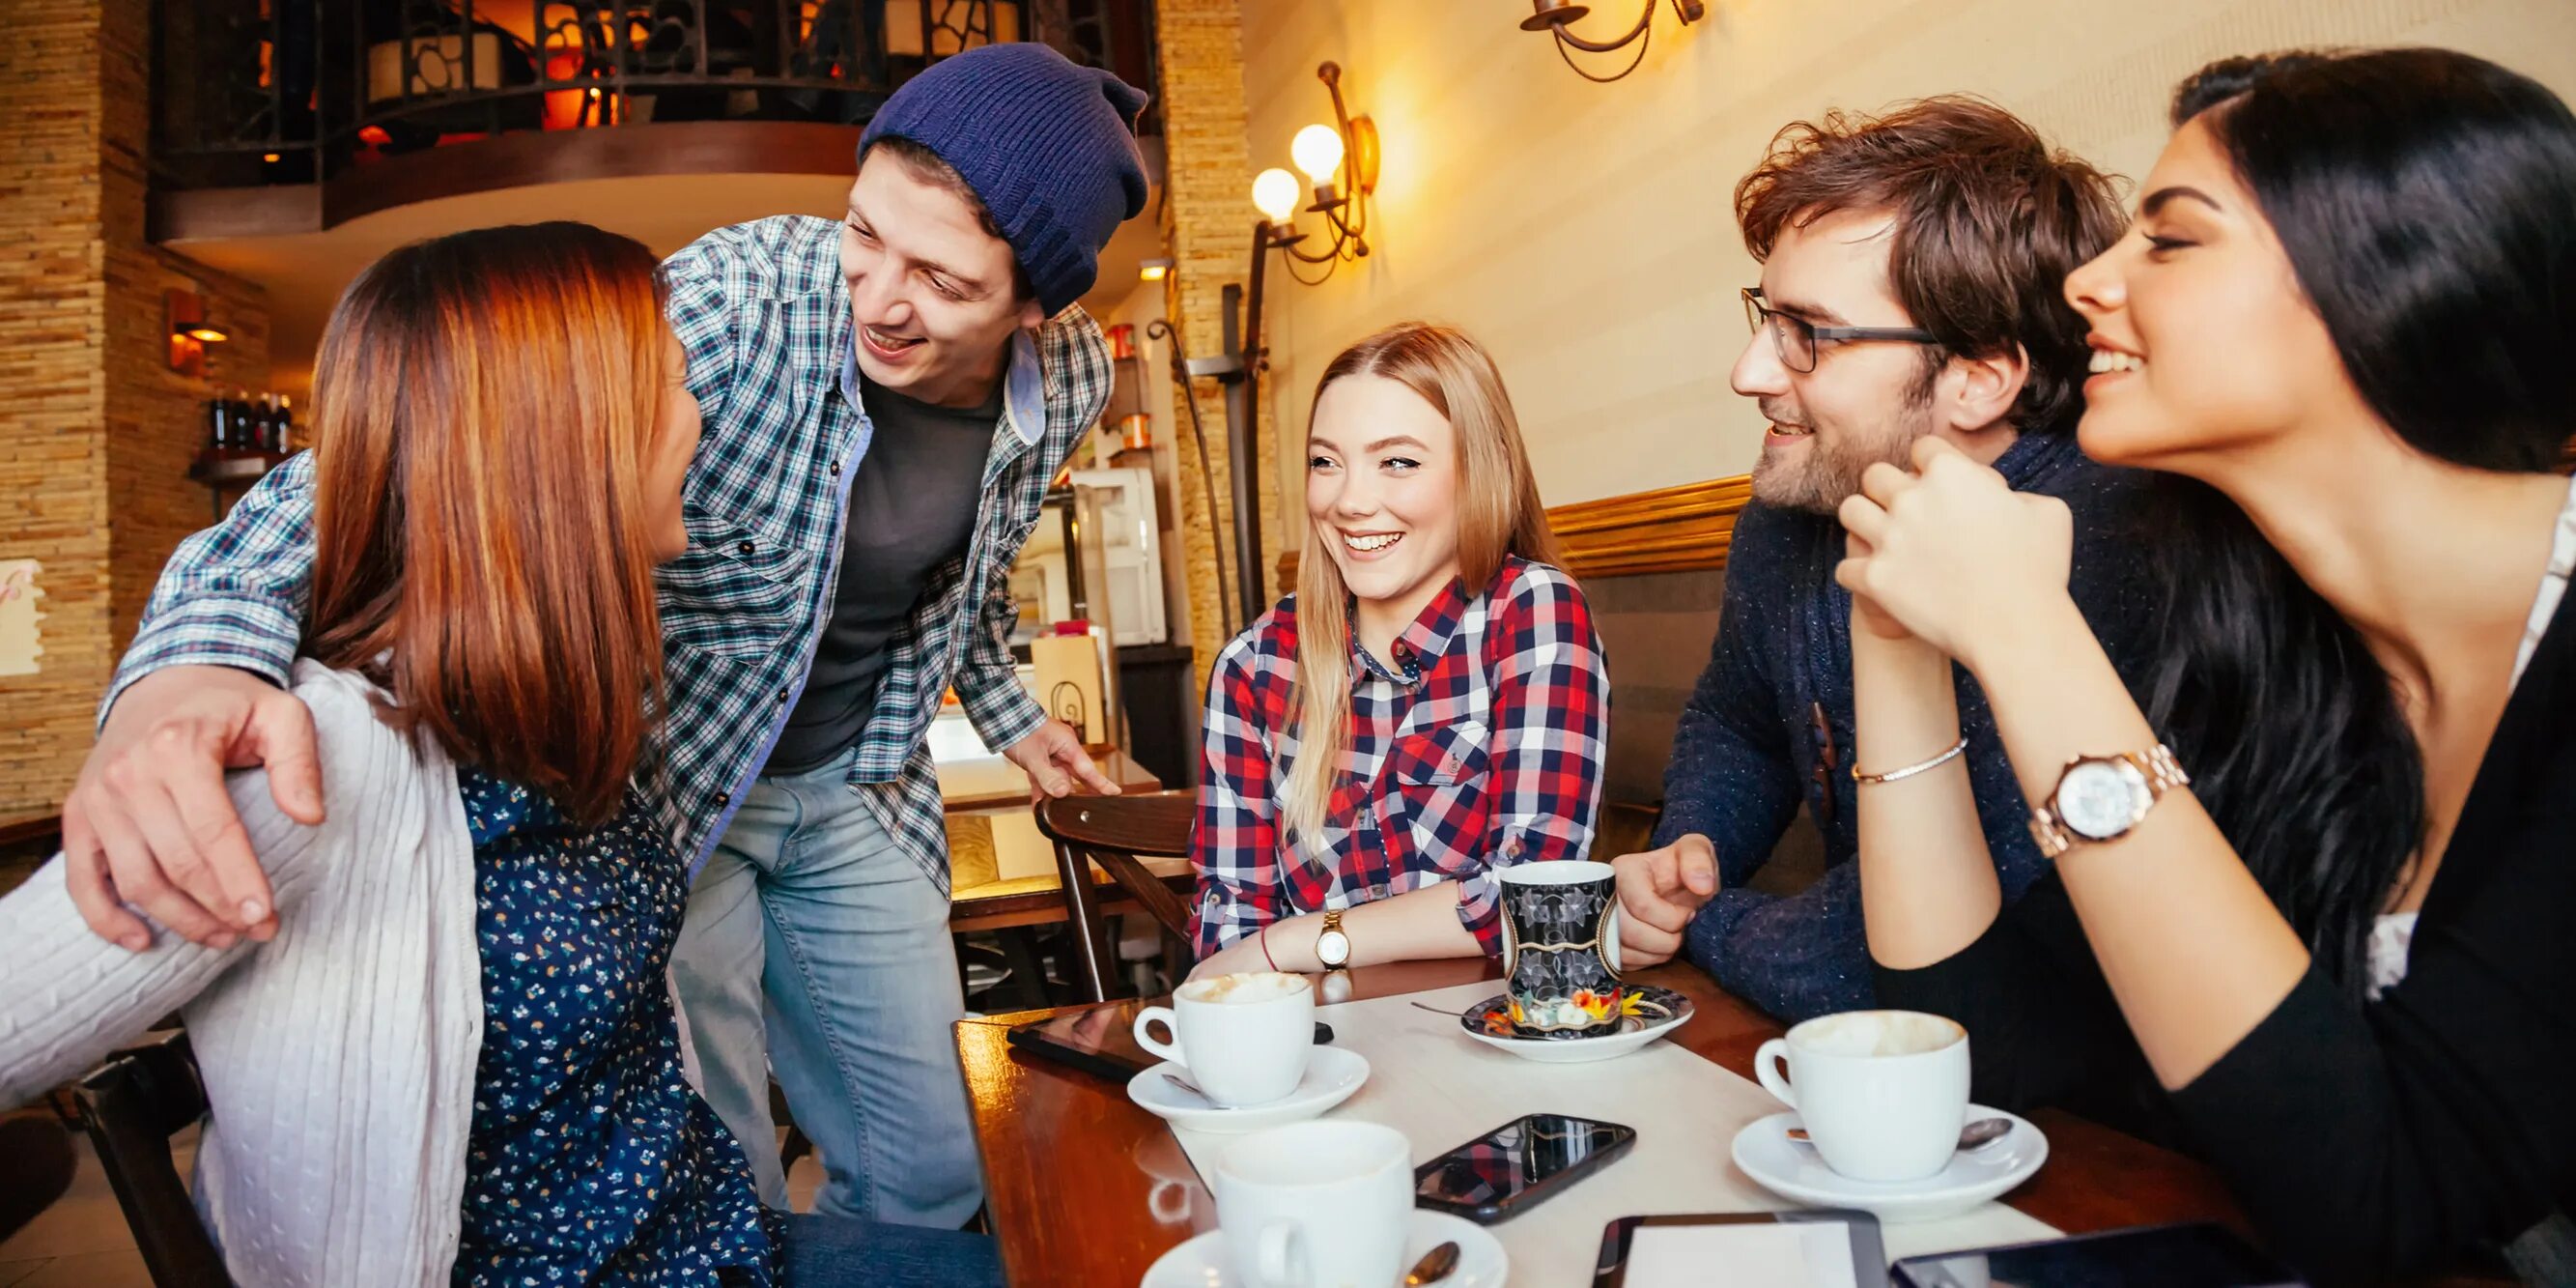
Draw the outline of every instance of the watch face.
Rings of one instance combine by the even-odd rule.
[[[2141,818],[2153,801],[2142,776],[2126,762],[2114,760],[2085,760],[2066,770],[2055,796],[2055,812],[2067,830],[2091,840],[2107,840],[2121,835]]]
[[[1348,960],[1349,944],[1345,933],[1337,929],[1324,932],[1317,941],[1316,950],[1318,959],[1328,967],[1337,967]]]

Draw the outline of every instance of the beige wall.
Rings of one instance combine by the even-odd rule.
[[[1758,420],[1726,387],[1726,371],[1746,334],[1735,289],[1756,279],[1730,217],[1730,189],[1781,123],[1836,107],[1875,108],[1897,99],[1956,89],[1983,93],[2028,118],[2058,142],[2122,174],[2142,175],[2163,143],[2163,107],[2176,80],[2215,56],[2306,44],[2436,43],[2496,59],[2576,100],[2576,2],[2552,0],[1852,0],[1825,6],[1774,0],[1709,0],[1708,18],[1683,30],[1661,0],[1645,65],[1616,85],[1587,84],[1562,65],[1546,38],[1516,29],[1524,5],[1483,0],[1243,0],[1250,166],[1288,165],[1289,137],[1331,111],[1313,69],[1325,58],[1340,62],[1351,110],[1373,114],[1385,147],[1369,258],[1313,288],[1271,278],[1272,397],[1286,480],[1292,480],[1314,375],[1339,347],[1385,323],[1419,315],[1463,325],[1493,349],[1507,377],[1551,505],[1748,471],[1758,451]],[[1634,18],[1637,0],[1595,0],[1582,32],[1614,34]]]

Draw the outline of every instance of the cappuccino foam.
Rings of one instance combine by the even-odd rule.
[[[1965,1037],[1964,1030],[1953,1021],[1934,1015],[1901,1011],[1862,1011],[1822,1017],[1796,1027],[1790,1038],[1798,1047],[1822,1055],[1857,1057],[1909,1055],[1941,1050]]]
[[[1310,984],[1304,976],[1280,972],[1258,971],[1225,974],[1187,983],[1175,992],[1178,999],[1196,1002],[1226,1004],[1250,1004],[1273,1001],[1308,991]]]

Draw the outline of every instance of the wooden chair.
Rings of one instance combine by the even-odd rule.
[[[49,1108],[32,1106],[17,1112],[0,1113],[0,1157],[9,1160],[0,1170],[0,1245],[67,1194],[77,1171],[77,1159],[64,1124]]]
[[[230,1282],[217,1249],[201,1224],[171,1155],[170,1137],[199,1121],[207,1110],[206,1095],[185,1033],[172,1032],[114,1054],[77,1084],[74,1093],[86,1131],[127,1220],[154,1284],[161,1288],[228,1288]]]
[[[1106,1001],[1115,960],[1107,902],[1089,871],[1095,863],[1109,878],[1118,896],[1141,907],[1178,941],[1188,942],[1190,917],[1182,890],[1189,888],[1190,874],[1158,875],[1139,860],[1144,857],[1186,858],[1197,805],[1194,792],[1171,791],[1127,796],[1076,796],[1046,800],[1035,810],[1038,829],[1056,845],[1061,893],[1080,985],[1089,1001]]]
[[[1604,802],[1589,857],[1605,863],[1619,856],[1644,851],[1650,847],[1652,835],[1662,812],[1661,803],[1647,804],[1624,802]]]

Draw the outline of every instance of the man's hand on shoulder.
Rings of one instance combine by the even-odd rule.
[[[1693,832],[1660,849],[1621,856],[1612,861],[1622,913],[1620,937],[1623,969],[1661,964],[1679,954],[1690,919],[1716,894],[1719,885],[1713,844],[1706,836]]]
[[[151,932],[136,910],[191,941],[227,949],[243,934],[264,941],[276,933],[273,893],[225,786],[226,769],[265,766],[274,803],[289,817],[309,825],[323,821],[323,798],[312,717],[302,701],[257,676],[224,666],[181,665],[159,670],[132,684],[118,699],[63,808],[67,890],[93,932],[137,952],[151,946]]]

